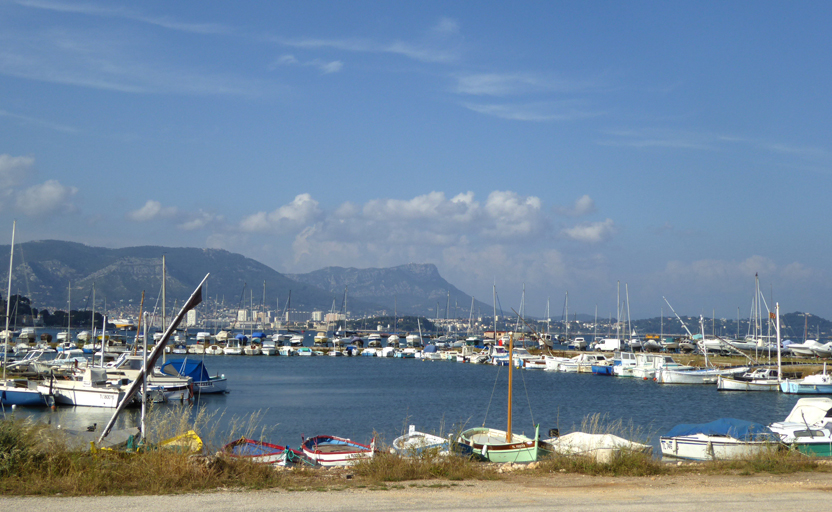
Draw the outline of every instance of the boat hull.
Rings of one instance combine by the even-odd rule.
[[[832,384],[808,384],[797,381],[784,380],[780,384],[780,389],[783,393],[790,394],[807,394],[828,395],[832,395]]]
[[[540,447],[537,426],[534,440],[518,434],[512,434],[510,442],[506,442],[506,431],[480,427],[463,431],[460,436],[460,443],[468,445],[472,448],[473,454],[480,456],[491,462],[503,463],[510,462],[514,463],[533,462],[539,459]]]
[[[375,441],[369,446],[358,443],[348,439],[332,436],[317,436],[304,441],[302,448],[304,455],[314,462],[323,466],[346,466],[355,464],[361,460],[371,458],[375,451],[374,445]]]
[[[660,442],[663,456],[693,460],[730,460],[753,456],[773,448],[776,445],[768,441],[745,441],[723,436],[711,436],[702,434],[687,436],[661,437]]]
[[[48,405],[42,392],[37,389],[15,387],[6,385],[8,386],[0,386],[0,403],[4,406],[17,406],[34,407]]]
[[[778,391],[779,387],[779,384],[776,380],[772,382],[765,382],[743,381],[730,378],[729,377],[719,376],[717,382],[717,389],[721,391]]]

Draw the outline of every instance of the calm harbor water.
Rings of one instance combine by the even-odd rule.
[[[507,416],[507,367],[409,359],[354,357],[204,356],[207,371],[228,376],[228,395],[200,397],[199,404],[222,414],[221,424],[226,426],[235,418],[244,418],[259,410],[270,442],[298,446],[302,436],[330,434],[368,443],[376,431],[387,444],[407,429],[407,424],[415,424],[419,430],[444,433],[483,424],[504,430]],[[514,431],[534,434],[534,423],[539,423],[544,438],[552,427],[565,434],[579,427],[585,416],[600,413],[609,421],[623,420],[651,435],[651,442],[658,446],[658,437],[677,424],[706,422],[722,417],[734,417],[767,424],[785,418],[799,397],[769,392],[718,392],[715,385],[703,386],[658,385],[652,381],[518,369],[514,371],[513,418]],[[93,423],[105,424],[113,412],[108,409],[60,407],[57,411],[19,409],[15,414],[32,416],[68,428],[80,428]],[[124,414],[116,426],[131,426],[137,423],[138,409],[133,409]]]

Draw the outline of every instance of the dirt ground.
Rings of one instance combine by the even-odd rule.
[[[452,482],[423,481],[388,484],[387,489],[354,488],[336,491],[287,491],[283,490],[243,491],[220,489],[206,493],[158,496],[103,497],[0,498],[2,510],[36,510],[40,512],[103,511],[145,512],[149,510],[259,511],[264,510],[319,511],[397,511],[446,510],[473,511],[526,510],[530,511],[575,510],[598,506],[613,511],[699,512],[720,509],[743,511],[772,510],[779,511],[832,510],[832,473],[800,473],[787,475],[725,476],[664,476],[637,478],[592,477],[570,474],[533,477],[518,475],[503,481],[474,481]]]

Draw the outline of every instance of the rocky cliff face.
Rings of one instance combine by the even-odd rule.
[[[394,308],[401,314],[437,315],[436,310],[438,304],[440,317],[445,317],[450,292],[451,316],[462,313],[462,317],[466,317],[471,305],[471,296],[464,293],[441,277],[435,265],[411,263],[395,267],[359,269],[355,268],[329,267],[305,274],[290,274],[286,277],[335,293],[343,294],[346,286],[348,290],[348,302],[354,298],[385,305],[387,313],[393,313]],[[478,307],[489,308],[484,303],[478,303]]]

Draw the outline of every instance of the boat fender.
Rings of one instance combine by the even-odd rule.
[[[482,449],[481,451],[482,457],[488,458],[487,457],[488,445],[486,444],[484,444]]]

